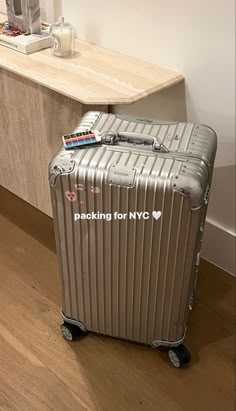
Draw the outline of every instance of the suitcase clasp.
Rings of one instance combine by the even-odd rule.
[[[106,131],[101,133],[102,139],[102,143],[107,144],[114,145],[118,138],[117,137],[117,133],[116,133],[113,131]]]

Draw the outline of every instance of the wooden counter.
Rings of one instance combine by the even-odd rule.
[[[74,57],[67,59],[57,58],[51,55],[51,50],[47,49],[30,55],[25,55],[0,45],[0,67],[8,70],[20,75],[59,93],[67,96],[84,104],[128,104],[136,101],[155,92],[162,90],[183,80],[183,76],[171,70],[97,46],[84,41],[76,40],[76,52]],[[0,16],[1,21],[6,19],[4,18]]]
[[[0,121],[1,126],[0,137],[1,148],[0,153],[0,184],[45,213],[51,216],[51,207],[48,183],[48,164],[53,155],[60,145],[62,135],[72,130],[83,114],[89,110],[96,110],[107,111],[108,105],[132,103],[155,92],[162,90],[183,80],[183,76],[168,69],[111,51],[77,39],[75,57],[68,59],[61,59],[52,56],[50,48],[30,55],[25,55],[0,45],[0,94],[1,98]],[[0,15],[0,21],[6,21],[5,15]]]

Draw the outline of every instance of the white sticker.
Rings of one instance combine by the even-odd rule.
[[[81,191],[85,191],[84,186],[83,184],[75,184],[75,186],[76,190]]]
[[[91,188],[90,188],[92,193],[99,194],[100,192],[100,188],[96,186],[91,186]]]

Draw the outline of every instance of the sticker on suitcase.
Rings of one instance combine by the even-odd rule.
[[[90,186],[89,189],[90,192],[95,194],[99,194],[101,191],[99,187],[95,186]],[[74,186],[77,191],[87,191],[85,186],[82,184],[75,184],[75,186]]]
[[[65,194],[66,198],[71,202],[75,202],[76,201],[76,197],[77,197],[75,192],[66,191]]]

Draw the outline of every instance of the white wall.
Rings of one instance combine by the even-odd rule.
[[[6,4],[5,0],[0,0],[0,13],[6,13]]]

